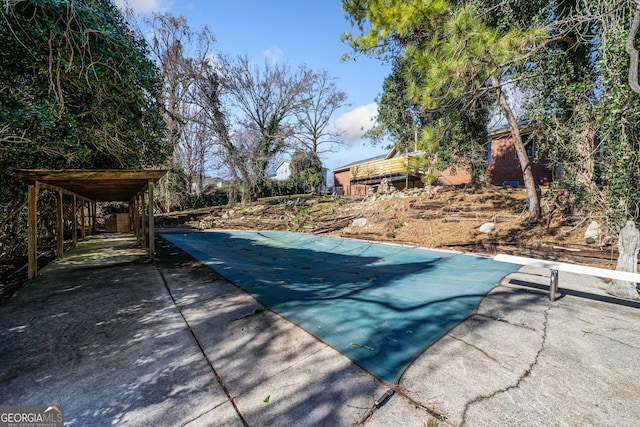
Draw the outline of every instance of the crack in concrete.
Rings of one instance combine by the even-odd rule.
[[[593,322],[591,322],[581,318],[582,317],[576,316],[576,320],[577,319],[583,322],[591,325],[595,325],[595,323]]]
[[[532,362],[526,370],[520,376],[514,385],[499,389],[488,395],[481,395],[467,402],[463,410],[462,419],[460,426],[464,426],[466,423],[467,412],[471,406],[477,403],[489,400],[498,395],[520,387],[521,383],[531,374],[531,372],[537,364],[540,356],[545,347],[547,337],[548,317],[549,312],[552,306],[549,306],[544,312],[544,316],[542,340],[539,348]]]
[[[436,420],[439,426],[448,427],[457,427],[448,422],[448,415],[435,407],[435,402],[428,404],[422,403],[413,397],[409,395],[410,391],[403,386],[398,384],[387,389],[383,396],[374,403],[361,418],[361,419],[354,424],[353,427],[364,427],[367,421],[390,400],[397,395],[403,399],[409,404],[415,408],[423,411]],[[428,401],[432,400],[430,397]]]
[[[453,424],[449,423],[447,414],[435,408],[435,404],[424,404],[411,397],[408,393],[404,391],[402,386],[398,386],[394,389],[396,394],[397,394],[407,401],[411,405],[425,412],[437,420],[438,424],[445,427],[455,427]]]
[[[616,339],[610,337],[605,335],[583,330],[583,337],[587,335],[593,335],[601,337],[622,345],[635,349],[640,349],[640,347],[635,346]],[[620,329],[625,329],[623,328],[617,328]]]
[[[461,342],[477,350],[483,354],[486,357],[491,360],[500,365],[500,363],[497,359],[490,355],[482,349],[477,346],[466,341],[459,337],[457,337],[453,335],[450,337]]]
[[[536,329],[532,326],[521,323],[514,323],[506,319],[499,317],[492,316],[487,314],[480,313],[476,313],[475,316],[477,316],[487,318],[492,320],[501,322],[506,323],[510,325],[534,331],[536,331]]]

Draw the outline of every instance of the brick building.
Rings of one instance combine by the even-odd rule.
[[[424,153],[418,152],[400,154],[395,148],[387,154],[354,162],[340,167],[333,170],[335,178],[335,187],[345,195],[350,196],[364,196],[374,191],[384,178],[388,178],[391,183],[399,189],[420,187],[424,185],[421,179],[426,171],[409,167],[411,157],[416,157]],[[523,175],[515,151],[509,130],[506,128],[493,131],[489,134],[490,139],[487,156],[487,170],[490,183],[494,185],[504,185],[519,186],[523,185]],[[455,174],[451,169],[434,172],[434,179],[442,185],[458,185],[470,182],[471,176],[468,170],[458,168]],[[544,159],[536,163],[532,163],[534,177],[539,184],[548,184],[552,179],[552,173]],[[527,151],[532,160],[535,156],[536,145],[534,140],[525,132],[523,136]]]
[[[494,185],[512,185],[519,186],[523,185],[523,176],[519,161],[517,157],[510,132],[508,128],[493,131],[489,134],[490,140],[488,149],[487,170],[490,183]],[[524,131],[522,136],[532,167],[534,178],[538,184],[547,184],[551,181],[553,176],[552,172],[548,167],[546,158],[542,157],[538,162],[534,162],[537,152],[537,144],[530,134]]]

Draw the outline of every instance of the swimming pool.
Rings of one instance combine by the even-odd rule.
[[[487,257],[387,244],[278,231],[238,231],[234,230],[183,234],[161,234],[165,238],[246,291],[272,310],[279,313],[333,347],[379,378],[390,383],[396,383],[410,362],[429,345],[461,321],[474,313],[481,299],[506,275],[515,271],[517,266],[494,261]]]

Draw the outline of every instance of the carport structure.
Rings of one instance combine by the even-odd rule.
[[[64,223],[63,196],[72,197],[73,213],[71,219],[73,245],[77,244],[78,212],[80,216],[81,239],[85,239],[85,233],[95,231],[96,207],[98,202],[128,202],[133,226],[133,231],[141,242],[144,248],[148,248],[150,260],[154,259],[154,225],[153,218],[154,184],[166,174],[166,170],[82,170],[78,169],[50,170],[17,170],[13,177],[28,184],[28,278],[34,278],[37,274],[37,207],[38,193],[40,189],[50,189],[56,193],[56,222],[57,256],[62,259],[64,248]],[[148,220],[148,237],[147,239],[146,221]]]

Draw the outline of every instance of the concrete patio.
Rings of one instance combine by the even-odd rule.
[[[131,235],[94,235],[42,270],[39,277],[26,283],[0,310],[0,405],[64,405],[66,425],[214,425],[423,426],[434,417],[440,425],[494,426],[499,425],[636,425],[640,415],[637,398],[640,393],[640,304],[605,297],[600,280],[565,274],[561,279],[560,299],[550,304],[544,289],[548,280],[543,271],[528,268],[506,277],[482,302],[477,314],[462,322],[416,358],[397,385],[383,383],[310,334],[258,303],[254,298],[164,240],[156,240],[157,262],[151,265]],[[388,389],[395,393],[384,401]]]

